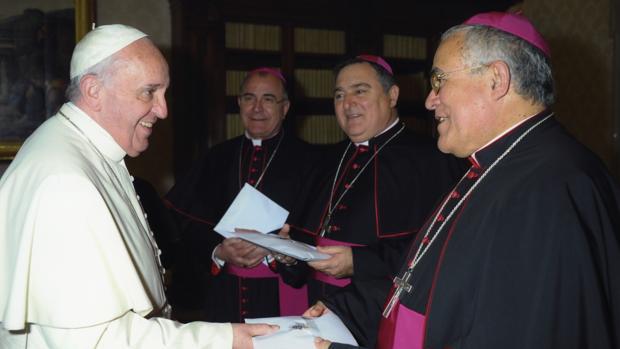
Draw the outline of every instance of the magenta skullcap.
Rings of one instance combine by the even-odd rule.
[[[279,79],[285,84],[286,84],[286,80],[280,70],[276,68],[266,67],[260,67],[250,71],[247,75],[251,75],[255,73],[259,73],[261,72],[269,74]]]
[[[369,62],[371,62],[377,64],[383,68],[391,75],[393,75],[393,72],[391,67],[382,57],[373,55],[363,54],[362,55],[358,55],[356,58]]]
[[[520,14],[501,12],[488,12],[475,15],[464,22],[467,25],[482,25],[489,26],[516,36],[528,42],[538,48],[548,57],[550,57],[550,50],[548,45],[540,33],[535,28],[531,22],[527,18]]]

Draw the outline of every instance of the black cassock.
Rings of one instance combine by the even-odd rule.
[[[372,286],[365,291],[384,295],[389,290],[390,278],[402,263],[403,253],[435,205],[452,187],[464,171],[463,164],[456,158],[440,153],[432,139],[414,134],[400,122],[376,138],[371,138],[367,147],[356,146],[348,141],[342,142],[327,150],[323,157],[322,166],[316,168],[313,184],[309,185],[311,192],[308,199],[304,200],[304,208],[296,211],[301,214],[292,222],[291,238],[314,244],[323,228],[327,228],[324,236],[329,239],[366,246],[352,248],[353,253],[354,275],[351,279],[353,285],[367,283]],[[310,304],[341,288],[312,278],[313,271],[304,262],[280,272],[293,284],[308,283],[309,300]],[[353,333],[361,343],[374,343],[379,318],[359,324],[361,328]],[[350,317],[341,316],[346,323],[357,322],[356,314]],[[330,196],[332,212],[331,218],[326,225],[326,220],[330,207]],[[336,188],[331,196],[332,187]]]
[[[428,244],[443,219],[448,221],[413,271],[410,293],[404,292],[400,299],[402,306],[425,317],[419,334],[409,327],[409,333],[394,332],[391,321],[383,318],[378,348],[400,348],[391,345],[395,338],[406,338],[411,348],[530,348],[588,348],[607,349],[620,348],[620,190],[599,159],[568,134],[552,117],[542,121],[551,113],[545,112],[528,120],[498,140],[474,154],[472,167],[465,178],[446,199],[446,205],[426,240],[421,233],[412,246],[408,264],[421,244]],[[386,304],[386,299],[373,299],[354,292],[340,294],[328,304],[336,308],[346,303],[353,312],[369,303]],[[539,122],[494,168],[488,169],[522,134]],[[450,217],[449,212],[476,181],[477,185]],[[397,305],[390,315],[391,320],[396,316]],[[405,273],[405,265],[398,275]],[[333,344],[333,348],[347,347]]]
[[[278,279],[240,278],[218,268],[211,258],[213,250],[224,238],[212,230],[245,183],[255,186],[264,172],[264,176],[256,188],[284,208],[291,211],[303,186],[305,168],[312,166],[313,152],[312,147],[289,133],[282,131],[277,135],[263,142],[260,147],[253,146],[252,141],[244,136],[237,137],[212,147],[190,172],[188,177],[178,182],[167,196],[167,204],[174,211],[181,226],[181,233],[185,248],[184,263],[175,270],[170,291],[171,302],[179,308],[188,309],[204,309],[204,315],[198,320],[229,322],[240,322],[245,318],[279,316]],[[276,269],[272,263],[271,268]]]

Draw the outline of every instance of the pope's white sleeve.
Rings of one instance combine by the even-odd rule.
[[[156,318],[146,319],[132,312],[128,312],[122,317],[109,323],[101,338],[100,344],[95,348],[133,348],[137,349],[178,348],[224,349],[232,347],[232,326],[228,323],[217,323],[195,322],[184,324],[163,318]]]
[[[162,318],[156,318],[146,319],[133,312],[128,312],[119,318],[104,324],[80,328],[63,329],[33,324],[29,325],[29,334],[15,335],[15,344],[28,342],[28,347],[46,349],[66,348],[95,349],[183,349],[188,348],[195,349],[225,349],[232,348],[232,326],[228,323],[217,323],[195,322],[184,324]]]

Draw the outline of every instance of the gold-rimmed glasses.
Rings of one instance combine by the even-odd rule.
[[[473,67],[467,67],[446,72],[439,72],[436,68],[431,71],[430,76],[430,82],[431,88],[435,94],[438,94],[445,81],[447,80],[449,75],[460,72],[472,71],[480,68],[487,67],[487,64],[478,65]]]
[[[245,94],[241,95],[239,99],[241,104],[245,106],[254,105],[258,101],[263,107],[267,108],[271,108],[287,100],[285,97],[279,100],[273,95],[262,95],[259,100],[256,95],[249,93]]]

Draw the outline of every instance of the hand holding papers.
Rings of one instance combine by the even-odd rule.
[[[243,239],[272,251],[291,256],[304,261],[326,259],[330,256],[316,251],[315,247],[306,244],[267,233],[282,228],[288,215],[288,211],[283,208],[253,187],[246,183],[216,226],[214,230],[226,238],[234,237]],[[238,228],[257,231],[259,233],[243,232],[235,232]]]
[[[329,258],[331,257],[327,254],[321,253],[316,250],[316,247],[290,239],[284,238],[275,234],[264,234],[248,232],[242,233],[236,232],[235,236],[272,251],[293,257],[299,260],[306,261],[321,260]]]
[[[279,325],[280,329],[272,334],[253,338],[254,349],[287,349],[291,348],[300,349],[314,349],[314,337],[321,337],[330,341],[354,345],[358,345],[350,332],[338,317],[334,313],[328,312],[321,316],[316,318],[304,318],[300,316],[278,317],[254,319],[246,319],[246,323],[265,323]]]

